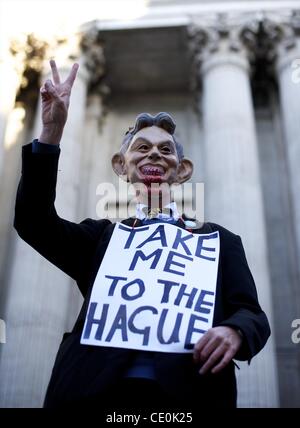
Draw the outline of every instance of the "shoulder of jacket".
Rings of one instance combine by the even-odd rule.
[[[216,223],[209,222],[205,223],[208,224],[211,228],[213,232],[215,231],[219,231],[220,235],[220,238],[235,239],[239,236],[222,226]]]
[[[81,224],[101,225],[105,225],[112,224],[112,222],[110,220],[106,219],[99,219],[87,218],[82,221],[81,220]]]
[[[107,228],[109,225],[113,225],[111,221],[107,219],[97,219],[87,218],[80,222],[80,226],[81,225],[88,228],[89,229],[100,232]]]

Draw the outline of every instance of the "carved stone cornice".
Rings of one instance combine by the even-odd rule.
[[[80,47],[83,55],[83,59],[85,67],[89,74],[89,92],[97,93],[105,97],[109,94],[110,90],[103,80],[105,76],[106,68],[106,64],[104,52],[104,42],[101,36],[100,32],[96,27],[92,27],[82,34],[81,38]]]
[[[201,72],[206,68],[201,65],[214,53],[218,53],[221,61],[222,52],[246,54],[246,58],[250,65],[253,73],[257,73],[257,68],[260,68],[259,74],[261,78],[266,80],[275,75],[274,70],[274,65],[278,59],[278,56],[285,57],[285,63],[281,62],[281,66],[289,62],[292,52],[300,52],[300,9],[298,10],[286,10],[279,14],[274,12],[244,13],[233,14],[227,13],[199,17],[193,20],[188,30],[189,40],[189,49],[191,53],[192,61],[192,88],[201,89]]]
[[[229,51],[236,52],[243,49],[242,41],[240,39],[240,26],[234,21],[232,21],[229,15],[225,13],[220,13],[215,15],[214,14],[214,19],[206,20],[197,20],[192,21],[188,28],[189,46],[192,53],[199,61],[203,60],[203,56],[207,54],[211,54],[220,50],[226,45],[226,46]]]
[[[256,61],[263,61],[268,72],[274,75],[276,74],[274,66],[279,64],[279,68],[285,65],[290,65],[293,55],[299,56],[300,50],[300,10],[291,10],[279,15],[272,13],[261,14],[257,19],[250,22],[246,25],[242,33],[243,39],[249,50],[254,50]]]
[[[277,47],[276,70],[279,75],[281,71],[287,67],[291,68],[293,61],[298,60],[300,56],[300,9],[292,11],[290,15],[283,21],[282,26],[282,36],[280,41]]]
[[[196,91],[197,95],[196,106],[199,111],[199,104],[198,99],[202,84],[202,75],[206,72],[209,67],[214,66],[221,62],[233,62],[237,65],[247,69],[248,65],[246,58],[247,53],[242,39],[240,35],[242,28],[238,19],[226,13],[220,13],[194,19],[188,27],[188,32],[189,50],[191,58],[192,69],[191,76],[191,91]]]
[[[16,71],[21,77],[21,88],[25,88],[31,85],[32,75],[39,75],[43,67],[43,63],[46,51],[48,47],[48,43],[46,41],[36,38],[33,34],[29,34],[18,38],[11,41],[10,46],[10,52],[14,60],[14,66]]]
[[[81,51],[82,52],[84,65],[89,75],[88,92],[88,101],[89,109],[91,109],[91,105],[97,105],[98,119],[98,124],[100,130],[103,125],[106,113],[108,112],[107,101],[111,91],[105,81],[106,69],[106,62],[104,52],[104,42],[98,29],[94,27],[92,27],[82,33],[80,45]]]
[[[216,15],[214,21],[211,20],[203,25],[204,19],[202,20],[202,24],[198,23],[192,23],[189,29],[190,47],[194,58],[199,62],[208,54],[223,50],[226,48],[228,52],[245,52],[251,62],[258,57],[267,57],[271,62],[276,54],[276,45],[282,39],[284,32],[283,24],[272,20],[264,13],[253,14],[233,15],[223,13]],[[285,32],[287,34],[288,25]]]
[[[240,36],[244,44],[247,48],[249,52],[252,52],[252,59],[260,59],[264,58],[266,62],[272,63],[276,55],[276,47],[282,36],[283,29],[281,25],[273,21],[263,14],[259,14],[256,18],[251,20],[244,24],[243,28],[241,29]]]
[[[288,11],[280,15],[269,12],[269,13],[260,14],[257,18],[248,23],[241,34],[249,48],[255,50],[256,57],[265,57],[270,61],[274,61],[280,51],[289,51],[297,46],[297,40],[299,40],[300,34],[300,9],[298,10]]]
[[[23,103],[29,107],[27,108],[34,108],[38,99],[39,93],[38,88],[40,84],[40,75],[43,68],[44,57],[49,45],[47,42],[36,37],[32,34],[24,35],[12,40],[10,43],[10,52],[13,59],[13,66],[20,82],[19,86],[17,90],[16,101]]]
[[[281,46],[285,49],[289,50],[296,46],[297,42],[297,38],[299,38],[300,36],[300,9],[298,10],[291,11],[290,15],[285,18],[282,23],[282,31]]]

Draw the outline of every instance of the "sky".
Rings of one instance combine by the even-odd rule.
[[[4,47],[8,39],[22,33],[28,33],[33,32],[43,38],[53,34],[58,35],[65,35],[75,30],[81,24],[96,19],[108,20],[113,19],[127,20],[134,19],[141,16],[146,13],[148,0],[0,0],[0,52]]]

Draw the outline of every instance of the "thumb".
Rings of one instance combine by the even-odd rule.
[[[54,99],[58,99],[59,97],[58,93],[57,93],[56,89],[52,83],[51,80],[46,80],[46,81],[41,89],[41,95],[44,100]]]

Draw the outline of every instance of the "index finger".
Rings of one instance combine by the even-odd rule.
[[[210,331],[207,331],[199,340],[195,345],[194,348],[194,355],[201,352],[202,350],[206,345],[209,341],[210,339],[210,335],[207,333]]]
[[[66,80],[65,82],[69,84],[72,87],[76,77],[79,66],[79,65],[80,64],[77,63],[73,64],[73,65],[69,75]]]

